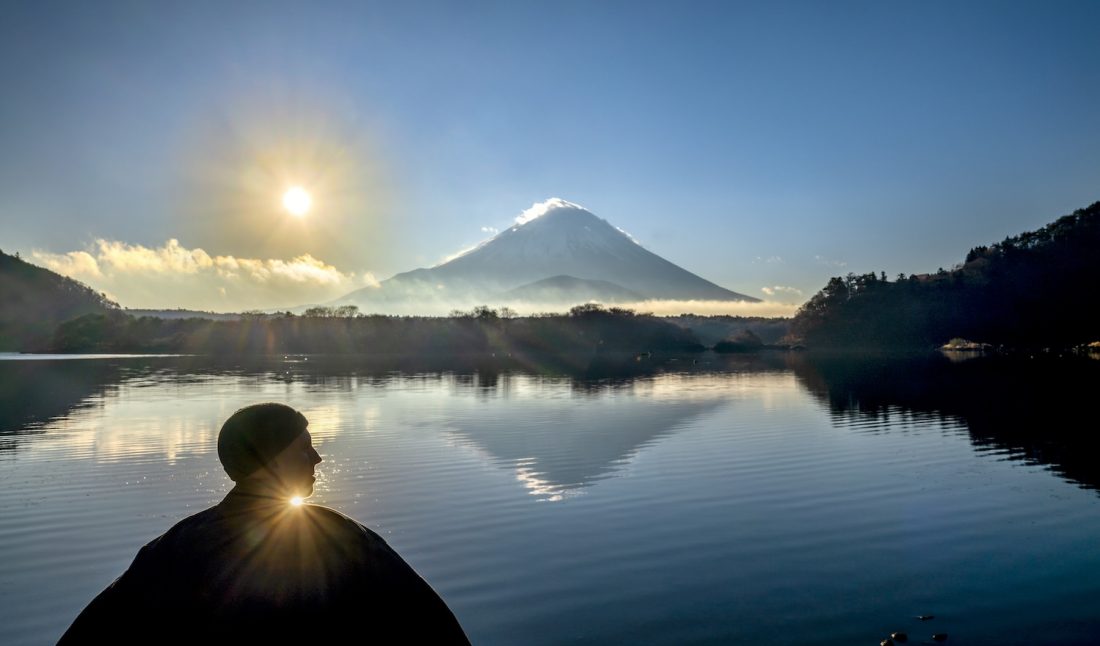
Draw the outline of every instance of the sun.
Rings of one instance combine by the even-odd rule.
[[[308,213],[312,205],[312,199],[310,195],[306,190],[299,186],[294,186],[285,192],[283,196],[282,201],[284,208],[291,214],[298,217],[302,217]]]

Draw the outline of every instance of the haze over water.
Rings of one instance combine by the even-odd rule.
[[[217,462],[215,442],[220,423],[241,405],[272,399],[303,410],[322,456],[314,502],[348,513],[382,534],[447,600],[475,644],[873,643],[893,630],[905,630],[916,642],[943,631],[957,644],[1089,644],[1100,629],[1094,606],[1100,595],[1100,502],[1087,440],[1080,440],[1075,389],[1095,382],[1096,366],[1079,363],[1008,365],[928,359],[860,362],[792,356],[747,360],[706,356],[700,362],[652,360],[576,370],[467,361],[398,370],[382,361],[279,357],[240,365],[201,358],[0,361],[0,492],[0,643],[35,644],[55,640],[84,605],[127,566],[139,548],[183,517],[218,502],[231,485]]]

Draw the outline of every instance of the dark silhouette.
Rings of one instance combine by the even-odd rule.
[[[941,268],[935,274],[909,275],[890,283],[885,274],[870,273],[831,278],[827,285],[802,306],[791,325],[792,336],[812,347],[919,348],[939,346],[956,337],[1015,348],[1070,347],[1095,341],[1100,319],[1085,305],[1094,300],[1100,277],[1100,201],[1037,230],[1008,238],[997,244],[971,248],[964,262],[949,271]]]
[[[749,329],[744,329],[733,335],[728,339],[718,342],[714,347],[714,351],[718,353],[734,353],[755,352],[764,348],[764,344],[760,338]]]
[[[413,355],[431,355],[461,353],[520,353],[697,352],[705,349],[690,331],[652,315],[590,304],[574,307],[569,313],[507,318],[498,310],[480,306],[468,312],[455,311],[448,317],[361,315],[350,317],[338,316],[330,308],[315,308],[300,317],[289,313],[271,315],[255,314],[232,320],[135,318],[120,311],[82,316],[59,325],[47,350],[62,352],[171,352],[226,355],[308,353],[403,353]]]
[[[663,319],[690,330],[704,346],[713,347],[723,341],[730,340],[742,332],[750,332],[766,345],[780,345],[785,337],[789,336],[791,319],[783,317],[763,317],[716,315],[682,314],[676,316],[668,316]]]
[[[0,252],[0,338],[0,352],[41,348],[49,343],[54,330],[59,324],[86,314],[105,314],[117,311],[119,306],[100,293],[79,282],[24,261],[17,255],[13,256]]]
[[[904,355],[815,352],[785,355],[785,360],[803,386],[828,408],[836,424],[876,428],[867,421],[903,418],[931,420],[944,419],[965,422],[971,443],[981,450],[997,450],[1001,458],[1046,466],[1055,474],[1086,489],[1100,490],[1100,466],[1094,458],[1100,448],[1100,437],[1093,429],[1091,404],[1100,375],[1100,362],[1091,359],[1044,357],[1032,359],[995,355],[956,362],[939,353]]]
[[[142,548],[128,570],[88,605],[58,643],[285,643],[301,640],[384,643],[469,644],[465,634],[446,604],[378,535],[357,522],[331,509],[299,502],[313,492],[314,466],[322,461],[312,445],[305,417],[288,406],[268,403],[250,406],[237,411],[223,424],[218,441],[219,458],[236,485],[220,504],[187,518]]]

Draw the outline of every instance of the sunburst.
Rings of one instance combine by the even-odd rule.
[[[312,197],[305,189],[300,186],[294,186],[287,190],[283,195],[282,202],[285,209],[291,214],[297,217],[303,217],[309,212],[312,206]]]

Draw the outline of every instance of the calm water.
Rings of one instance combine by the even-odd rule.
[[[945,631],[953,644],[1085,644],[1100,641],[1100,503],[1092,395],[1100,362],[1033,362],[815,358],[800,356],[743,359],[708,356],[698,362],[651,359],[614,365],[459,362],[447,365],[279,357],[242,366],[195,357],[0,361],[0,644],[52,643],[90,599],[127,567],[138,548],[181,518],[216,503],[229,488],[214,451],[217,429],[237,407],[262,400],[284,401],[304,411],[323,457],[314,502],[338,508],[380,532],[445,598],[476,644],[876,643],[891,630],[906,630],[916,643]]]

